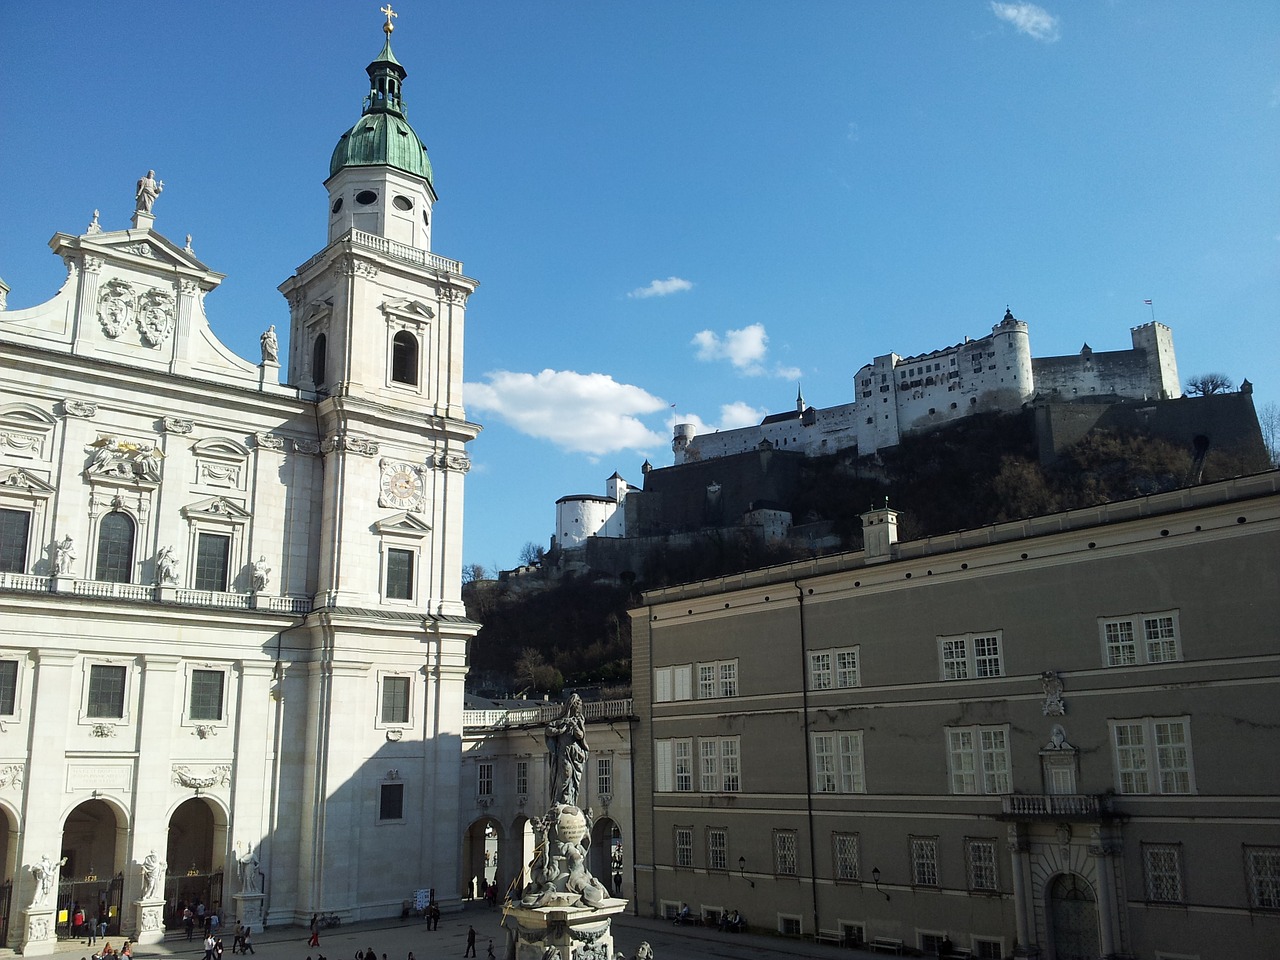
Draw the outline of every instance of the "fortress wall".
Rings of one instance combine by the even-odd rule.
[[[1043,397],[1057,396],[1065,400],[1080,397],[1114,394],[1123,397],[1139,399],[1160,397],[1162,388],[1158,382],[1153,382],[1146,352],[1141,350],[1086,353],[1074,356],[1039,358],[1032,360],[1036,391]]]

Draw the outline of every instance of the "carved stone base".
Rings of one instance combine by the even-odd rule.
[[[161,942],[164,937],[163,913],[165,902],[161,897],[154,899],[143,899],[134,901],[137,920],[137,927],[133,938],[137,944],[152,944]]]
[[[549,949],[556,948],[562,960],[611,960],[614,952],[610,918],[626,909],[627,900],[607,899],[596,909],[579,906],[557,906],[527,907],[515,905],[509,908],[504,924],[507,929],[508,945],[506,956],[510,960],[544,960]]]
[[[265,894],[237,894],[233,896],[236,909],[236,921],[250,927],[256,932],[262,932],[264,924],[264,908]]]
[[[57,945],[53,907],[30,907],[22,910],[23,924],[23,938],[19,950],[24,956],[48,955],[55,952]]]

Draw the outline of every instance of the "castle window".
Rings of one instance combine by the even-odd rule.
[[[132,563],[135,533],[135,526],[131,517],[121,511],[113,511],[103,516],[99,529],[96,569],[96,579],[107,582],[128,583],[132,581]]]
[[[399,195],[398,195],[393,198],[393,205],[398,209],[404,211],[408,211],[413,209],[413,201],[409,198]]]
[[[222,720],[225,672],[221,670],[205,669],[193,669],[190,678],[190,695],[188,715],[191,720]]]
[[[981,635],[968,634],[956,636],[938,638],[942,680],[962,680],[1003,676],[1000,635]]]
[[[1188,718],[1145,718],[1137,720],[1115,721],[1111,723],[1119,792],[1123,794],[1190,794],[1195,793]]]
[[[127,667],[103,664],[91,664],[90,669],[87,709],[86,716],[94,718],[122,719],[124,716]]]
[[[947,740],[952,794],[1006,794],[1011,792],[1011,783],[1007,729],[1003,727],[974,727],[947,729]]]
[[[1177,610],[1099,621],[1104,665],[1109,667],[1178,661],[1182,659]]]
[[[15,658],[14,659],[0,660],[0,716],[12,717],[16,715],[17,709],[18,671],[19,663]]]
[[[392,354],[392,381],[399,383],[417,385],[418,379],[418,340],[410,331],[400,331],[393,337]]]
[[[196,590],[226,591],[228,587],[228,578],[231,537],[226,535],[200,532],[198,536],[194,579],[193,585]]]
[[[409,723],[410,694],[411,686],[409,676],[383,676],[382,681],[380,718],[383,724],[405,724]]]
[[[400,782],[380,783],[379,821],[398,821],[404,819],[404,784]]]
[[[377,193],[371,190],[363,190],[356,195],[355,199],[358,204],[365,205],[370,205],[376,203],[378,197]]]
[[[389,548],[387,552],[386,569],[386,598],[398,600],[412,600],[414,595],[414,551],[407,549]]]

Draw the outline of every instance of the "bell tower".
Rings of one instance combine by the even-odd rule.
[[[309,691],[306,756],[299,831],[301,848],[319,851],[314,862],[299,864],[298,908],[305,915],[333,903],[360,903],[362,876],[347,859],[352,837],[368,835],[377,862],[415,864],[403,877],[387,879],[396,889],[457,873],[459,747],[468,642],[480,627],[466,618],[461,596],[463,486],[470,463],[465,446],[481,429],[465,419],[462,400],[465,311],[478,283],[464,274],[462,264],[430,251],[431,219],[436,199],[428,153],[408,120],[403,90],[407,72],[391,51],[392,11],[388,4],[383,48],[367,68],[369,86],[360,117],[338,140],[328,169],[327,245],[278,287],[290,303],[289,383],[314,404],[317,440],[297,453],[323,458],[318,483],[297,507],[316,517],[311,542],[297,547],[315,560],[317,590],[311,612],[296,634],[300,649],[294,670],[304,671]],[[415,824],[413,829],[376,830],[384,822]],[[349,795],[363,798],[344,807],[332,798]]]

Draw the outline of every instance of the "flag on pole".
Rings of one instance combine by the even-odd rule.
[[[1153,304],[1153,301],[1150,299],[1144,299],[1144,304],[1149,306]]]

